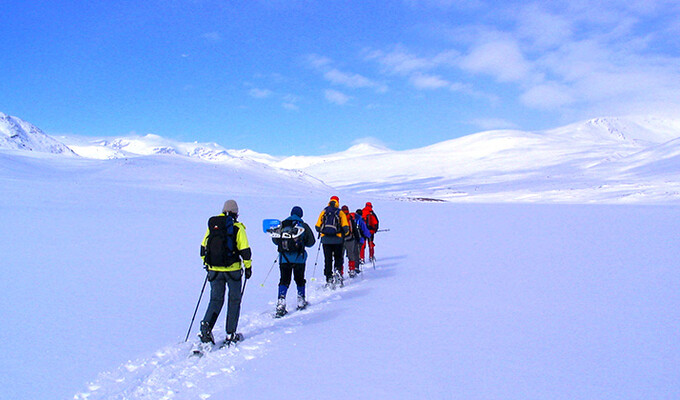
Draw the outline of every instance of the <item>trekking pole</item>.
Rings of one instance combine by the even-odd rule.
[[[278,258],[278,255],[274,260],[270,269],[264,280],[261,285],[261,287],[264,287],[264,285],[268,277],[273,269],[274,266]]]
[[[319,239],[319,245],[317,249],[317,253],[315,262],[314,266],[313,275],[311,280],[316,282],[315,273],[318,262],[318,259],[320,251],[321,246],[321,242]]]
[[[241,292],[241,296],[242,298],[245,291],[246,285],[246,284],[248,280],[249,279],[245,279],[243,285]]]
[[[194,312],[191,321],[190,326],[185,339],[185,343],[187,341],[191,331],[195,318],[198,309],[203,295],[206,284],[208,280],[208,274],[206,274],[206,275],[200,295]]]

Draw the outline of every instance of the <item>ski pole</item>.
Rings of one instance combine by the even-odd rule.
[[[314,281],[316,280],[315,275],[316,268],[318,263],[318,259],[320,251],[321,246],[321,242],[319,239],[319,245],[317,249],[317,253],[313,272],[312,281]]]
[[[243,285],[241,292],[241,298],[242,298],[245,291],[246,286],[248,279],[245,279]]]
[[[206,284],[208,280],[208,274],[206,274],[206,275],[200,295],[194,312],[191,321],[190,326],[185,339],[185,343],[187,341],[191,331],[195,318],[198,309],[203,295]]]
[[[264,280],[261,285],[263,287],[268,277],[273,269],[274,265],[275,265],[278,258],[278,255],[274,260],[270,269]]]
[[[380,229],[375,232],[388,232],[390,231],[389,227],[388,229]]]

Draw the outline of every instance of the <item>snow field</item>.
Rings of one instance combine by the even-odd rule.
[[[680,349],[677,345],[677,323],[680,319],[680,272],[677,267],[680,210],[677,206],[605,205],[407,203],[331,192],[291,193],[286,182],[274,180],[240,190],[238,172],[225,173],[221,186],[203,181],[211,176],[199,163],[150,158],[140,162],[107,164],[95,171],[45,160],[3,159],[0,171],[2,279],[0,285],[1,322],[0,399],[84,398],[129,399],[315,398],[400,399],[556,399],[631,398],[667,399],[680,398]],[[305,221],[313,223],[332,193],[353,209],[371,199],[386,231],[376,238],[379,267],[340,291],[329,293],[310,290],[311,309],[277,320],[272,319],[278,274],[274,270],[263,289],[260,285],[275,256],[275,247],[259,227],[263,218],[285,218],[293,205],[303,206]],[[217,212],[228,197],[238,201],[254,255],[254,273],[244,296],[240,329],[248,338],[239,346],[195,360],[186,359],[190,344],[179,344],[184,338],[204,277],[198,254],[207,218]],[[315,267],[316,245],[307,263],[307,280]],[[216,333],[223,336],[224,310]],[[320,256],[315,277],[322,276]],[[206,296],[196,319],[205,312]],[[287,297],[293,302],[294,284]]]

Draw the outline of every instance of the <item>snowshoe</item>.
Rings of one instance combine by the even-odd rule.
[[[211,351],[213,346],[211,343],[207,342],[202,342],[198,343],[195,343],[193,347],[192,348],[190,356],[193,357],[203,357],[206,353]]]
[[[357,274],[358,273],[354,270],[350,270],[349,273],[349,278],[355,278]]]
[[[287,314],[285,298],[279,298],[277,302],[275,317],[278,318],[285,316]]]
[[[336,272],[333,277],[335,286],[339,285],[341,288],[344,287],[344,279],[341,273],[337,271]]]
[[[309,303],[306,300],[304,296],[298,296],[297,303],[297,310],[303,310],[307,307]]]
[[[228,347],[232,345],[236,345],[239,341],[240,342],[244,340],[244,336],[240,333],[230,333],[232,334],[227,334],[227,335],[224,341],[220,347],[221,348]]]

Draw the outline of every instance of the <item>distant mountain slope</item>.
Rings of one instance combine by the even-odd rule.
[[[201,159],[208,161],[226,161],[234,158],[247,159],[270,164],[277,162],[278,158],[248,150],[229,150],[215,143],[200,143],[196,142],[188,143],[172,140],[153,134],[148,134],[144,136],[131,136],[115,138],[97,138],[63,137],[62,140],[77,153],[83,157],[99,159],[110,159],[144,155],[165,154],[171,154]]]
[[[10,116],[0,112],[0,149],[15,150],[21,150],[75,156],[74,152],[64,144],[47,135],[37,127],[16,117]]]
[[[358,157],[371,156],[379,154],[393,152],[390,149],[380,146],[364,143],[354,145],[347,150],[341,152],[320,156],[292,156],[284,158],[281,160],[275,160],[273,164],[278,167],[290,169],[304,169],[317,164],[331,163],[351,159]]]
[[[600,118],[545,131],[530,132],[511,130],[482,132],[412,150],[383,152],[347,159],[339,163],[336,159],[312,164],[301,169],[334,187],[367,193],[401,197],[428,197],[447,200],[467,198],[471,200],[504,201],[537,198],[564,199],[580,201],[589,195],[574,196],[574,191],[595,188],[614,183],[629,187],[636,191],[656,175],[648,173],[636,177],[633,172],[643,172],[642,167],[631,169],[625,175],[619,172],[635,165],[655,164],[653,171],[666,179],[671,175],[680,185],[680,170],[667,163],[654,162],[662,156],[661,151],[645,151],[680,136],[680,122],[648,117],[636,118]],[[601,199],[601,191],[594,197]],[[625,181],[613,182],[624,177]]]
[[[184,143],[153,135],[93,139],[89,138],[65,137],[60,139],[82,157],[92,159],[131,159],[153,156],[179,157],[188,161],[204,161],[246,171],[256,171],[257,181],[269,182],[273,179],[294,180],[297,188],[304,189],[304,185],[331,190],[343,190],[364,195],[409,199],[506,202],[517,201],[619,202],[639,198],[652,201],[680,201],[680,157],[679,153],[680,121],[644,116],[638,117],[598,118],[553,129],[532,132],[516,130],[485,131],[411,150],[397,151],[371,144],[357,144],[344,151],[326,155],[278,157],[252,151],[227,149],[215,143]],[[29,147],[28,143],[59,143],[28,123],[3,115],[6,129],[4,149],[23,150],[38,148],[57,154],[60,150],[46,145]],[[192,165],[168,160],[156,163],[140,160],[126,161],[122,164],[147,164],[155,166]],[[174,176],[170,170],[161,177]]]

